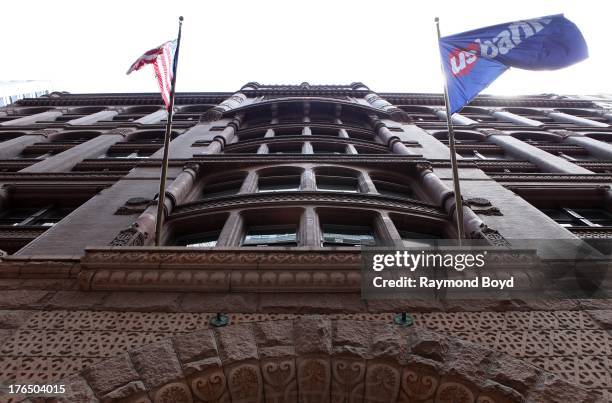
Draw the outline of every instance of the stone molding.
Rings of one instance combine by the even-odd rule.
[[[210,200],[203,200],[182,205],[177,207],[170,216],[168,220],[186,215],[216,211],[233,208],[252,207],[271,204],[280,207],[284,204],[294,204],[303,205],[307,203],[318,204],[333,204],[338,206],[363,207],[386,209],[392,209],[412,212],[438,218],[446,218],[447,214],[438,206],[412,199],[396,199],[374,194],[347,194],[340,192],[325,192],[298,191],[292,192],[257,193],[242,194]]]
[[[427,330],[411,327],[402,327],[385,322],[330,319],[319,316],[305,316],[294,319],[237,324],[187,333],[132,349],[125,354],[97,363],[62,381],[67,387],[66,401],[87,401],[136,403],[251,402],[362,402],[366,403],[423,402],[441,403],[456,402],[472,403],[537,401],[597,402],[597,398],[593,393],[565,381],[528,363],[482,346]]]
[[[338,144],[351,144],[366,147],[366,148],[379,150],[384,153],[390,153],[389,148],[386,146],[363,140],[358,139],[311,135],[307,136],[301,135],[297,135],[293,136],[277,136],[266,138],[242,141],[226,145],[223,151],[229,153],[234,152],[231,150],[255,146],[255,145],[281,143],[302,142],[308,141],[311,142],[320,142]]]

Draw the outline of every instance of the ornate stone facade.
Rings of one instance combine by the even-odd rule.
[[[608,300],[362,300],[360,294],[361,246],[399,247],[417,237],[456,238],[455,209],[445,122],[438,117],[443,98],[436,94],[375,93],[361,82],[348,85],[265,85],[250,82],[236,92],[177,94],[161,246],[153,246],[164,114],[158,94],[56,95],[19,101],[0,114],[0,338],[0,384],[65,384],[69,392],[54,396],[0,394],[2,401],[151,402],[591,402],[612,400],[612,303]],[[556,122],[560,112],[608,124],[609,116],[593,101],[557,97],[481,98],[462,111],[456,131],[464,209],[465,237],[479,239],[492,248],[508,248],[517,239],[611,240],[612,224],[585,211],[610,212],[612,169],[612,128]],[[414,321],[412,328],[394,324],[395,316],[404,312]],[[229,326],[212,328],[211,319],[228,317]],[[564,222],[549,211],[569,214],[573,221]],[[50,119],[37,122],[40,112]]]

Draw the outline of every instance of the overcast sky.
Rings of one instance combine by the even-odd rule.
[[[132,62],[145,51],[175,37],[179,14],[185,17],[176,91],[234,91],[250,80],[270,84],[298,84],[305,81],[315,84],[343,84],[360,80],[377,92],[440,92],[442,87],[433,17],[440,16],[442,36],[513,20],[563,13],[581,29],[589,47],[590,59],[556,72],[532,72],[513,69],[503,75],[484,92],[494,94],[535,94],[539,93],[584,94],[612,93],[610,70],[612,59],[610,14],[612,1],[540,1],[536,0],[458,1],[420,0],[318,1],[159,1],[115,0],[93,1],[35,1],[22,0],[4,2],[0,19],[3,36],[0,80],[34,79],[51,80],[55,89],[73,92],[150,92],[158,90],[150,67],[126,76],[125,72]]]

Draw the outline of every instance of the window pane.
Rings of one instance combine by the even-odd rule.
[[[253,245],[257,246],[274,245],[296,245],[297,241],[297,236],[296,227],[292,226],[285,226],[281,227],[275,226],[270,227],[254,227],[248,228],[242,245]]]
[[[364,245],[375,245],[376,243],[373,233],[370,227],[362,226],[330,225],[323,225],[323,242],[324,246],[339,245],[353,246]]]
[[[204,233],[194,234],[177,238],[175,241],[176,246],[195,247],[215,247],[218,239],[219,232],[206,232]]]

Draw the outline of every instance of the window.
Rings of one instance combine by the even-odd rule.
[[[296,143],[290,143],[272,144],[268,144],[268,154],[282,154],[286,153],[295,154],[302,154],[302,145],[301,141]]]
[[[318,154],[346,154],[347,150],[347,146],[345,144],[323,143],[313,143],[313,153]]]
[[[382,195],[391,197],[408,198],[415,198],[414,192],[411,187],[406,185],[386,180],[372,179],[377,191]]]
[[[238,194],[247,174],[243,173],[241,174],[212,178],[207,182],[205,183],[201,198],[207,199],[234,195]]]
[[[219,237],[220,231],[212,231],[210,232],[205,232],[177,237],[175,240],[175,245],[179,246],[192,247],[212,247],[216,246]]]
[[[269,226],[253,226],[247,227],[242,244],[244,246],[297,246],[297,227],[293,225],[273,225]]]
[[[153,154],[153,150],[143,150],[125,151],[109,151],[104,155],[99,158],[121,158],[125,159],[130,158],[149,158]]]
[[[429,233],[402,230],[398,230],[401,238],[405,246],[416,247],[425,247],[434,246],[437,244],[437,240],[441,239],[441,237],[437,235]]]
[[[598,208],[573,208],[562,207],[554,209],[542,209],[543,212],[562,226],[567,227],[587,226],[591,227],[612,226],[612,214],[606,210]]]
[[[291,171],[268,173],[270,174],[260,174],[258,184],[258,192],[271,192],[294,191],[300,190],[301,175],[301,171],[289,170]]]
[[[43,208],[25,208],[21,207],[13,208],[0,212],[0,225],[21,226],[31,226],[50,227],[54,225],[71,212],[75,208],[61,208],[51,205]]]
[[[335,176],[317,176],[317,190],[322,191],[350,192],[355,193],[359,192],[358,186],[358,182],[356,178],[349,177]]]
[[[376,243],[372,229],[368,226],[323,224],[322,227],[322,242],[323,246],[360,246],[375,245]]]

